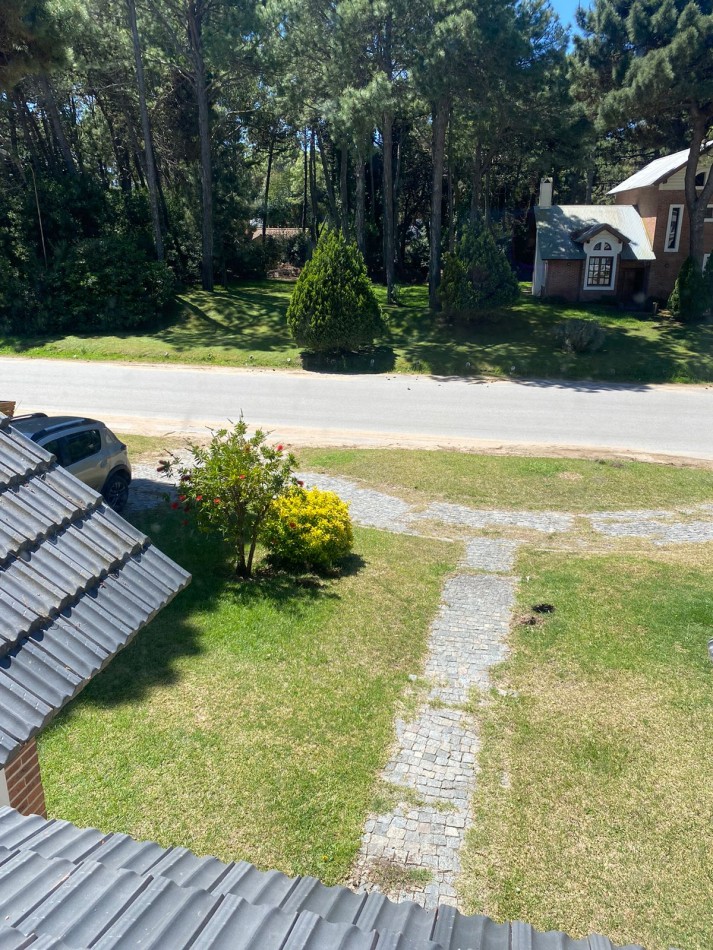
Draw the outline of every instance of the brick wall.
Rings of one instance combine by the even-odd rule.
[[[46,818],[46,808],[37,752],[36,743],[33,739],[24,745],[19,753],[4,769],[4,777],[9,804],[24,815],[38,814]]]
[[[547,273],[545,285],[543,292],[546,296],[561,297],[567,300],[576,301],[579,297],[579,292],[583,276],[582,268],[583,262],[579,260],[572,261],[550,260],[547,263]]]
[[[633,190],[617,194],[616,199],[618,204],[636,205],[648,232],[656,259],[651,265],[648,287],[648,295],[657,298],[666,299],[670,294],[682,265],[688,256],[689,250],[689,229],[684,190],[661,190],[657,185],[648,188]],[[683,206],[683,216],[678,252],[665,251],[665,246],[669,209],[672,204]],[[704,224],[704,246],[706,254],[713,251],[713,222]]]

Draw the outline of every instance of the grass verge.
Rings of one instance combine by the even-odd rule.
[[[660,317],[631,314],[600,306],[581,307],[553,305],[524,294],[516,305],[472,326],[443,326],[428,309],[426,287],[404,287],[400,293],[400,307],[385,307],[390,330],[372,351],[318,364],[305,359],[305,368],[345,372],[409,372],[460,376],[481,375],[646,382],[703,382],[713,380],[713,325],[686,327]],[[66,358],[192,363],[234,366],[300,367],[304,363],[287,330],[286,315],[292,284],[276,281],[244,281],[209,293],[195,289],[180,296],[174,316],[162,326],[140,333],[119,333],[112,335],[57,335],[34,338],[15,336],[0,339],[0,354]],[[554,336],[555,325],[567,317],[596,317],[608,333],[603,349],[595,354],[569,355],[560,350]],[[377,285],[377,294],[385,306],[385,289]]]
[[[453,546],[357,529],[355,552],[343,576],[319,581],[270,576],[243,583],[233,581],[223,547],[200,534],[185,534],[171,515],[160,511],[140,521],[164,551],[193,572],[193,583],[97,678],[40,738],[40,755],[49,812],[82,825],[93,825],[228,859],[244,859],[291,874],[314,874],[331,884],[346,877],[358,846],[363,822],[371,804],[376,777],[385,760],[392,737],[394,713],[412,673],[418,673],[426,645],[428,623],[437,608],[442,580],[458,555]]]
[[[480,455],[454,451],[317,449],[304,448],[298,452],[301,465],[306,469],[360,479],[371,486],[408,497],[417,503],[437,499],[471,506],[579,512],[682,505],[713,500],[713,470],[614,460],[599,461]]]
[[[576,935],[599,931],[617,943],[640,942],[650,950],[668,950],[670,946],[707,950],[713,930],[713,881],[710,858],[713,848],[713,678],[705,644],[710,636],[713,545],[698,548],[687,565],[658,551],[655,557],[549,555],[529,552],[520,559],[518,570],[525,578],[519,594],[521,611],[538,602],[552,603],[557,609],[541,626],[516,626],[511,637],[513,656],[500,670],[500,685],[508,687],[508,696],[494,696],[484,715],[479,781],[474,804],[474,824],[463,853],[462,891],[467,907],[503,919],[524,919],[541,929],[557,928]]]

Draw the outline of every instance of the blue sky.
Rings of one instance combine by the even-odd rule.
[[[574,15],[578,5],[578,0],[551,0],[553,7],[559,14],[561,19],[564,24],[574,24]],[[585,7],[590,5],[588,0],[582,0],[581,5]]]

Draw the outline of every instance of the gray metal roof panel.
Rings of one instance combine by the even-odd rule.
[[[76,950],[76,948],[69,948],[65,943],[47,935],[24,934],[16,929],[0,923],[0,950]]]
[[[662,157],[651,162],[643,168],[610,190],[607,194],[615,194],[634,189],[659,184],[687,164],[690,149],[685,149],[675,153]],[[702,155],[713,147],[713,142],[707,142],[702,149]]]
[[[592,225],[603,224],[625,235],[629,243],[624,246],[621,252],[621,260],[653,261],[655,257],[643,222],[636,208],[630,205],[560,205],[542,208],[538,206],[534,209],[537,226],[537,252],[541,260],[583,260],[587,257],[582,246],[572,239],[573,235]]]

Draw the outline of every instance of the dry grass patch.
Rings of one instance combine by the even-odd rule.
[[[521,614],[542,600],[554,604],[557,611],[538,626],[516,626],[511,633],[513,656],[500,670],[500,683],[514,694],[493,696],[484,713],[481,773],[475,804],[475,823],[464,852],[462,887],[469,908],[503,919],[523,918],[542,929],[555,928],[577,935],[600,931],[619,943],[639,942],[651,950],[709,950],[713,923],[713,879],[710,858],[713,848],[713,669],[706,651],[713,621],[713,545],[709,545],[688,565],[679,550],[650,557],[625,555],[589,556],[532,552],[523,554],[517,569],[525,578],[518,597]]]

